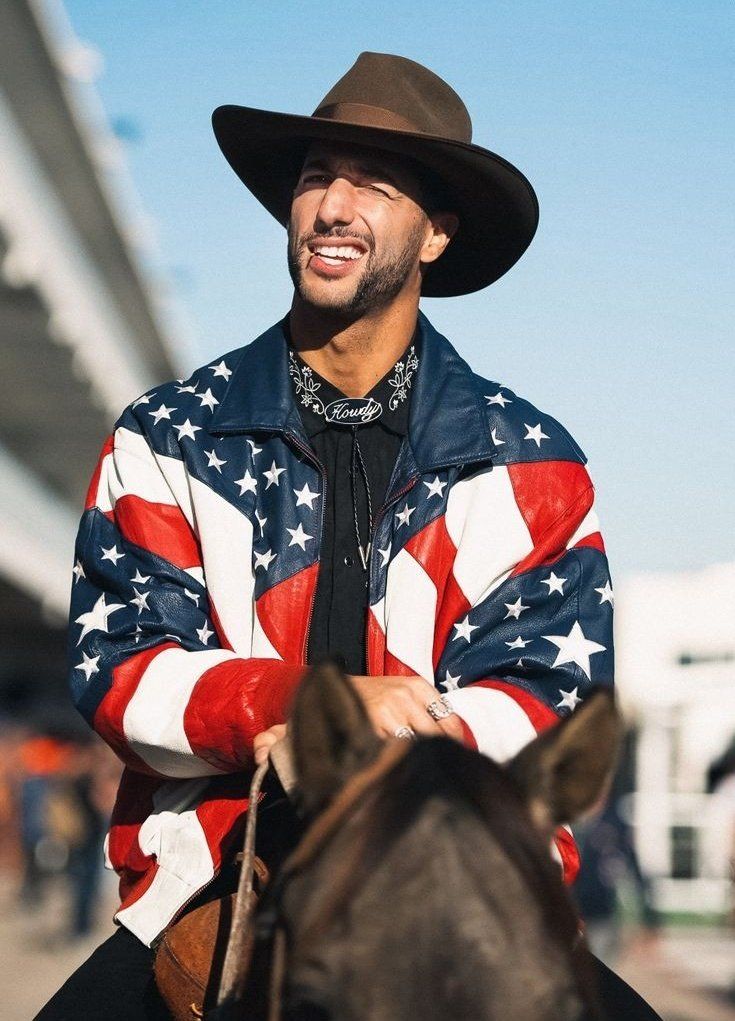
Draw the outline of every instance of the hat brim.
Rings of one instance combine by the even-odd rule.
[[[475,292],[495,282],[519,260],[535,235],[539,214],[537,197],[527,178],[505,159],[480,146],[425,134],[356,124],[331,119],[274,112],[227,104],[214,110],[211,121],[218,144],[235,173],[259,201],[284,226],[288,223],[293,193],[309,142],[316,140],[336,140],[373,146],[418,160],[443,180],[452,199],[452,210],[459,216],[459,228],[444,252],[425,274],[421,294],[428,297],[448,297]]]

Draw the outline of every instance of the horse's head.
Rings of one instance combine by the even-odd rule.
[[[383,744],[377,739],[356,693],[339,669],[327,664],[312,671],[297,693],[290,731],[302,807],[315,822],[285,871],[280,904],[288,942],[284,995],[292,1019],[339,1018],[343,1021],[395,1021],[422,1016],[423,1021],[449,1017],[511,1021],[571,1021],[578,1018],[585,995],[571,957],[578,924],[548,844],[556,825],[571,822],[598,800],[613,767],[621,724],[611,695],[603,690],[589,696],[573,715],[535,739],[504,767],[445,738]]]

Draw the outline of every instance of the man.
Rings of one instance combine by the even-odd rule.
[[[537,226],[536,196],[520,171],[472,142],[469,116],[459,96],[433,72],[405,58],[364,52],[308,118],[226,105],[214,112],[218,143],[242,180],[288,230],[288,265],[295,289],[289,313],[255,341],[204,366],[187,379],[155,388],[126,408],[105,445],[91,484],[77,544],[69,638],[71,682],[77,706],[126,764],[109,837],[108,855],[121,880],[120,930],[97,951],[39,1016],[47,1020],[75,1008],[86,1017],[157,1017],[150,977],[152,947],[171,920],[219,886],[240,838],[248,774],[282,732],[291,698],[308,662],[327,652],[341,658],[380,735],[448,734],[502,760],[578,704],[592,684],[612,684],[612,591],[583,453],[563,426],[506,387],[477,377],[418,308],[420,295],[454,296],[490,285],[522,255]],[[569,880],[578,868],[572,837],[560,830],[555,849]]]

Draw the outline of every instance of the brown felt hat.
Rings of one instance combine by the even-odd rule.
[[[469,114],[459,95],[434,72],[412,60],[395,55],[363,51],[352,66],[327,93],[311,116],[281,113],[233,105],[219,106],[212,114],[213,131],[226,158],[245,185],[284,227],[288,222],[293,193],[309,143],[315,140],[337,140],[371,146],[411,158],[429,169],[442,183],[448,207],[459,216],[459,227],[443,254],[427,269],[421,294],[432,298],[472,293],[496,281],[519,259],[531,242],[538,223],[538,203],[534,190],[524,175],[505,159],[471,142],[472,128]]]

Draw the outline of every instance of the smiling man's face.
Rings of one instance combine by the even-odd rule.
[[[288,229],[288,267],[294,286],[303,302],[347,319],[356,319],[391,302],[403,290],[419,292],[421,284],[420,266],[437,258],[435,231],[422,205],[422,184],[411,166],[399,156],[365,146],[339,143],[315,142],[310,145],[294,192]]]

